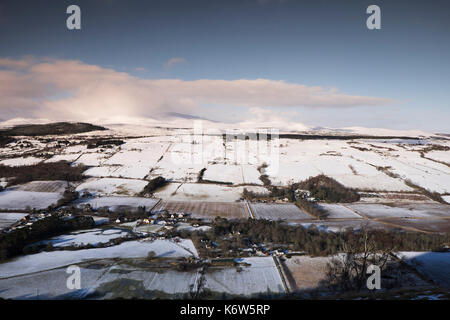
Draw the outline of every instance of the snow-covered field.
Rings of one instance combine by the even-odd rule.
[[[442,196],[443,200],[447,202],[449,205],[450,203],[450,196],[448,195],[446,196]]]
[[[278,270],[272,257],[252,257],[250,258],[238,259],[242,262],[251,265],[248,267],[243,266],[239,273],[235,268],[217,268],[217,271],[212,268],[208,269],[205,274],[204,283],[204,288],[217,292],[225,292],[234,295],[244,295],[249,296],[264,293],[284,293],[285,289]]]
[[[0,230],[4,229],[4,228],[8,227],[28,215],[29,214],[19,213],[12,213],[0,212]]]
[[[281,220],[295,220],[308,219],[306,220],[314,219],[313,217],[305,213],[299,208],[294,204],[281,204],[259,203],[250,203],[251,208],[254,215],[256,219]]]
[[[152,208],[156,205],[159,200],[153,198],[133,197],[119,196],[113,197],[109,196],[109,197],[83,198],[78,200],[73,203],[80,207],[84,206],[89,205],[92,209],[97,210],[101,208],[107,208],[111,211],[115,211],[122,207],[130,207],[132,208],[145,207],[147,210]]]
[[[365,216],[372,218],[386,217],[397,218],[407,217],[408,218],[428,218],[444,216],[450,216],[450,206],[445,205],[433,204],[430,205],[426,204],[406,206],[406,205],[399,207],[389,206],[381,204],[348,204],[347,206],[358,213],[360,213]]]
[[[83,262],[89,260],[115,258],[143,258],[147,257],[149,252],[153,251],[156,257],[178,258],[181,257],[199,256],[191,240],[181,239],[179,243],[168,240],[143,241],[128,241],[118,245],[104,248],[99,248],[69,251],[60,251],[44,252],[18,257],[10,261],[0,264],[0,279],[67,266]]]
[[[90,134],[62,137],[60,139],[77,139],[79,144],[59,148],[48,160],[33,156],[22,157],[23,152],[37,151],[41,149],[54,147],[55,141],[47,143],[31,137],[27,139],[26,147],[11,143],[0,151],[10,158],[1,160],[0,164],[15,165],[33,164],[41,161],[50,162],[61,160],[72,161],[74,166],[79,163],[92,166],[84,173],[89,176],[98,177],[137,179],[152,178],[160,175],[175,182],[196,182],[200,170],[206,168],[203,179],[208,180],[243,185],[261,184],[257,168],[265,162],[269,165],[266,171],[273,185],[286,185],[292,182],[297,182],[322,173],[328,175],[348,187],[369,191],[415,191],[412,187],[406,185],[404,180],[410,180],[415,184],[431,191],[442,193],[450,193],[450,167],[437,161],[446,162],[450,161],[450,151],[435,150],[424,153],[426,158],[421,157],[420,151],[430,144],[447,146],[447,142],[436,138],[414,139],[354,139],[350,140],[316,139],[283,139],[267,141],[225,139],[218,130],[216,135],[192,135],[191,129],[157,128],[140,125],[132,127],[135,135],[153,135],[146,137],[124,139],[125,143],[113,148],[100,148],[88,149],[81,139]],[[123,134],[124,125],[115,125],[113,130],[105,131],[104,135],[116,135]],[[313,132],[315,134],[334,135],[338,133],[321,130]],[[349,128],[340,133],[352,132],[362,128]],[[388,132],[393,135],[400,134],[392,131],[376,131],[372,132]],[[384,170],[393,174],[388,175]],[[102,136],[101,132],[95,134]]]
[[[428,158],[439,161],[444,162],[450,165],[450,152],[448,151],[438,151],[434,150],[434,151],[427,152],[425,156]]]
[[[429,278],[436,284],[443,287],[450,287],[450,252],[399,252],[399,257],[403,258],[406,262],[415,268],[420,272],[424,274]]]
[[[95,246],[102,243],[106,243],[113,239],[122,238],[126,237],[131,233],[127,230],[116,228],[110,228],[108,229],[99,229],[81,230],[73,232],[69,234],[57,236],[50,239],[41,241],[35,244],[42,244],[46,245],[50,243],[55,247],[63,247],[72,246],[87,245],[89,244]]]
[[[173,201],[200,201],[223,202],[232,202],[241,199],[244,187],[234,187],[209,183],[171,183],[154,193],[155,197]],[[259,193],[268,193],[266,188],[255,186],[248,186],[247,189]]]
[[[337,204],[333,204],[321,203],[320,206],[324,208],[327,212],[328,214],[327,218],[330,219],[355,219],[362,218],[361,216],[356,213],[352,210],[343,205]]]
[[[0,297],[14,299],[80,299],[91,293],[96,292],[101,299],[118,298],[146,298],[150,292],[161,292],[179,297],[183,294],[194,293],[207,289],[217,292],[222,292],[234,295],[251,295],[263,293],[285,293],[282,281],[272,258],[247,258],[240,260],[250,266],[242,266],[242,271],[238,272],[235,267],[217,267],[209,268],[203,276],[198,268],[191,271],[178,271],[174,269],[153,267],[147,263],[144,267],[139,265],[144,261],[98,261],[79,263],[81,279],[81,290],[69,290],[66,284],[69,275],[64,267],[39,271],[37,273],[17,275],[11,278],[7,277],[0,277]]]
[[[45,159],[29,156],[31,157],[23,157],[13,158],[7,159],[0,161],[0,165],[11,166],[20,166],[33,165],[38,163],[44,160]]]
[[[45,209],[49,206],[56,203],[62,196],[60,193],[44,192],[18,191],[12,190],[6,190],[0,193],[0,209],[10,210],[14,210],[39,209]]]
[[[256,166],[252,165],[236,165],[214,164],[208,166],[204,174],[203,179],[206,180],[223,182],[235,184],[253,184],[262,185],[262,182],[259,178],[260,174]]]
[[[130,179],[108,178],[90,178],[78,186],[77,186],[76,190],[81,194],[87,192],[93,195],[135,195],[141,192],[147,184],[148,182],[141,180]]]
[[[8,189],[10,190],[24,191],[33,192],[44,192],[59,193],[63,194],[66,189],[68,185],[68,182],[64,181],[35,181],[24,184],[11,187]]]

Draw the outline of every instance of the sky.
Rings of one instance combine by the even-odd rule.
[[[190,114],[218,121],[235,122],[256,119],[261,122],[282,119],[312,127],[349,127],[360,126],[373,128],[414,129],[450,133],[450,1],[364,0],[303,1],[297,0],[200,0],[178,1],[60,0],[46,1],[0,0],[0,119],[5,120],[17,117],[63,120],[90,120],[109,116],[120,117],[157,117],[167,112]],[[66,7],[76,3],[81,9],[81,30],[68,30],[66,26]],[[369,30],[366,26],[366,8],[373,3],[381,7],[381,30]]]

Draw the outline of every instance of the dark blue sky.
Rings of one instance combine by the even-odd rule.
[[[298,112],[298,120],[307,124],[338,127],[352,126],[384,127],[405,129],[414,128],[436,131],[450,131],[450,1],[375,1],[343,0],[323,1],[267,0],[219,1],[215,0],[163,1],[75,0],[42,1],[2,0],[0,4],[0,57],[19,58],[27,55],[79,60],[86,63],[125,72],[137,77],[154,79],[167,78],[188,80],[209,79],[221,79],[228,80],[261,78],[279,80],[311,86],[334,87],[344,94],[394,99],[395,101],[382,106],[361,106],[348,109],[274,106],[275,110]],[[65,28],[66,9],[71,4],[80,5],[82,13],[82,31],[70,31]],[[237,119],[241,109],[231,106],[224,111],[223,106],[203,106],[197,113],[214,119],[218,109],[222,110],[221,117],[227,120]],[[382,30],[367,30],[365,22],[367,15],[364,10],[372,4],[380,5],[382,15]],[[180,62],[169,67],[166,62],[177,57]]]

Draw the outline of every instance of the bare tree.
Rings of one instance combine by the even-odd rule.
[[[385,268],[389,259],[391,251],[395,248],[391,245],[382,249],[377,247],[376,242],[376,233],[368,231],[367,226],[363,226],[360,231],[348,236],[342,247],[342,253],[338,254],[329,264],[326,280],[330,288],[335,290],[352,291],[360,291],[365,287],[367,276],[367,268],[371,265],[375,265],[379,267],[382,272]]]

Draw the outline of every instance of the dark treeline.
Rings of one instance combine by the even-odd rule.
[[[211,232],[193,234],[194,242],[199,243],[202,239],[216,242],[223,253],[246,247],[253,243],[261,243],[284,244],[296,251],[303,251],[310,255],[317,256],[323,256],[343,252],[345,243],[351,241],[360,236],[360,232],[350,229],[346,232],[336,233],[321,231],[314,227],[306,228],[299,226],[288,225],[282,222],[258,219],[238,220],[233,221],[218,217],[213,221]],[[430,234],[410,232],[375,230],[369,230],[368,232],[379,250],[385,250],[385,248],[392,248],[392,250],[409,251],[429,251],[441,249],[445,244],[450,242],[450,234]],[[203,253],[208,254],[207,250],[199,250]],[[234,252],[230,252],[231,257]]]
[[[319,219],[324,219],[328,216],[328,212],[321,207],[321,206],[316,203],[309,201],[308,200],[303,198],[299,198],[295,203],[300,209],[310,214]]]
[[[20,125],[4,130],[0,130],[0,136],[32,136],[49,135],[53,135],[74,134],[107,129],[103,127],[94,125],[87,123],[80,123],[58,122],[59,123],[39,124],[34,124]]]
[[[35,242],[67,232],[82,229],[91,228],[95,226],[95,223],[92,217],[84,216],[78,216],[68,219],[56,214],[34,222],[31,226],[27,226],[23,228],[18,228],[8,233],[4,233],[0,234],[0,260],[4,260],[17,255],[29,253],[25,250],[27,246]]]
[[[88,143],[87,147],[88,149],[92,149],[100,147],[108,148],[113,146],[117,146],[121,145],[125,143],[123,140],[117,139],[91,139]]]
[[[67,181],[79,181],[84,178],[83,173],[86,169],[86,167],[82,165],[75,166],[71,166],[69,162],[63,161],[52,163],[41,163],[33,165],[19,166],[15,167],[0,165],[0,177],[12,177],[12,179],[8,181],[8,186],[20,184],[32,181],[62,180]]]

